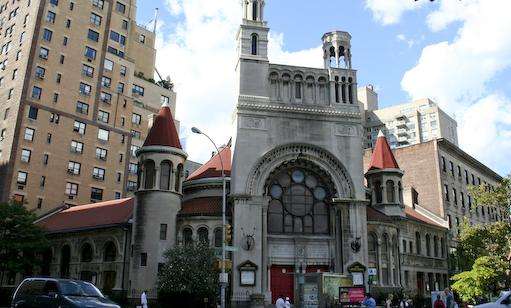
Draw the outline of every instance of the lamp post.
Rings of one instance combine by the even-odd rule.
[[[219,149],[213,140],[206,134],[197,128],[196,127],[192,127],[191,131],[196,134],[204,135],[213,145],[217,151],[220,161],[221,165],[222,187],[223,185],[222,200],[222,258],[220,279],[221,297],[221,307],[225,308],[225,293],[227,281],[227,277],[225,269],[226,251],[226,246],[225,242],[226,236],[225,234],[226,230],[226,182],[225,171],[223,161]]]

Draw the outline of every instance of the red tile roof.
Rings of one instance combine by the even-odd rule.
[[[444,226],[421,214],[412,208],[407,206],[405,206],[405,213],[407,218],[413,220],[423,223],[429,224],[432,225],[439,227],[443,227],[444,229]]]
[[[380,130],[376,143],[375,147],[373,151],[370,164],[368,170],[379,169],[400,169],[397,162],[388,143],[386,138]]]
[[[207,178],[221,177],[221,167],[220,156],[223,162],[226,176],[230,176],[231,170],[231,148],[229,144],[222,149],[221,148],[220,152],[215,155],[206,163],[192,173],[186,180],[194,180],[198,179]]]
[[[394,221],[390,217],[383,213],[369,206],[367,206],[366,209],[366,215],[367,221],[389,222],[393,222]]]
[[[183,202],[182,208],[178,214],[185,215],[203,215],[208,216],[217,215],[221,215],[222,211],[222,197],[203,197],[201,198],[197,198],[193,199]]]
[[[153,124],[145,141],[143,146],[165,146],[177,148],[182,149],[179,139],[170,107],[168,104],[164,104],[160,109],[159,113],[154,120]]]
[[[50,232],[56,232],[94,228],[105,226],[116,225],[126,223],[132,217],[134,205],[134,198],[120,199],[72,207],[44,218],[37,223],[40,226]]]

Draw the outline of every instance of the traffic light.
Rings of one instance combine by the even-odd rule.
[[[226,224],[225,227],[225,243],[228,244],[232,241],[232,225],[228,224]]]

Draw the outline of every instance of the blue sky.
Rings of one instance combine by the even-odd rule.
[[[507,157],[511,150],[511,26],[505,13],[511,11],[511,0],[440,0],[433,3],[425,0],[321,0],[311,1],[266,0],[265,18],[270,25],[270,61],[289,64],[319,66],[322,60],[319,51],[321,37],[324,32],[336,29],[345,30],[352,34],[353,67],[358,70],[358,85],[373,84],[378,91],[381,107],[409,101],[414,98],[431,97],[450,114],[458,120],[459,135],[462,148],[502,174],[507,174],[511,169],[511,162]],[[192,159],[205,160],[210,153],[196,137],[187,135],[189,127],[196,125],[210,132],[219,143],[227,139],[230,134],[232,108],[235,100],[234,91],[235,32],[240,22],[240,0],[154,0],[139,2],[138,22],[142,24],[152,21],[155,7],[160,9],[157,63],[161,71],[175,80],[178,97],[177,117],[182,121],[182,134]],[[213,71],[222,72],[221,76],[214,76]]]

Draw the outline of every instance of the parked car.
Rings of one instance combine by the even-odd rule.
[[[37,308],[41,307],[48,308],[76,308],[80,307],[101,308],[119,308],[121,307],[108,299],[92,284],[84,281],[67,279],[37,278],[25,278],[17,288],[13,296],[11,308]]]
[[[506,292],[502,292],[501,296],[494,302],[487,303],[479,305],[474,306],[474,308],[511,308],[511,291],[504,291]]]

